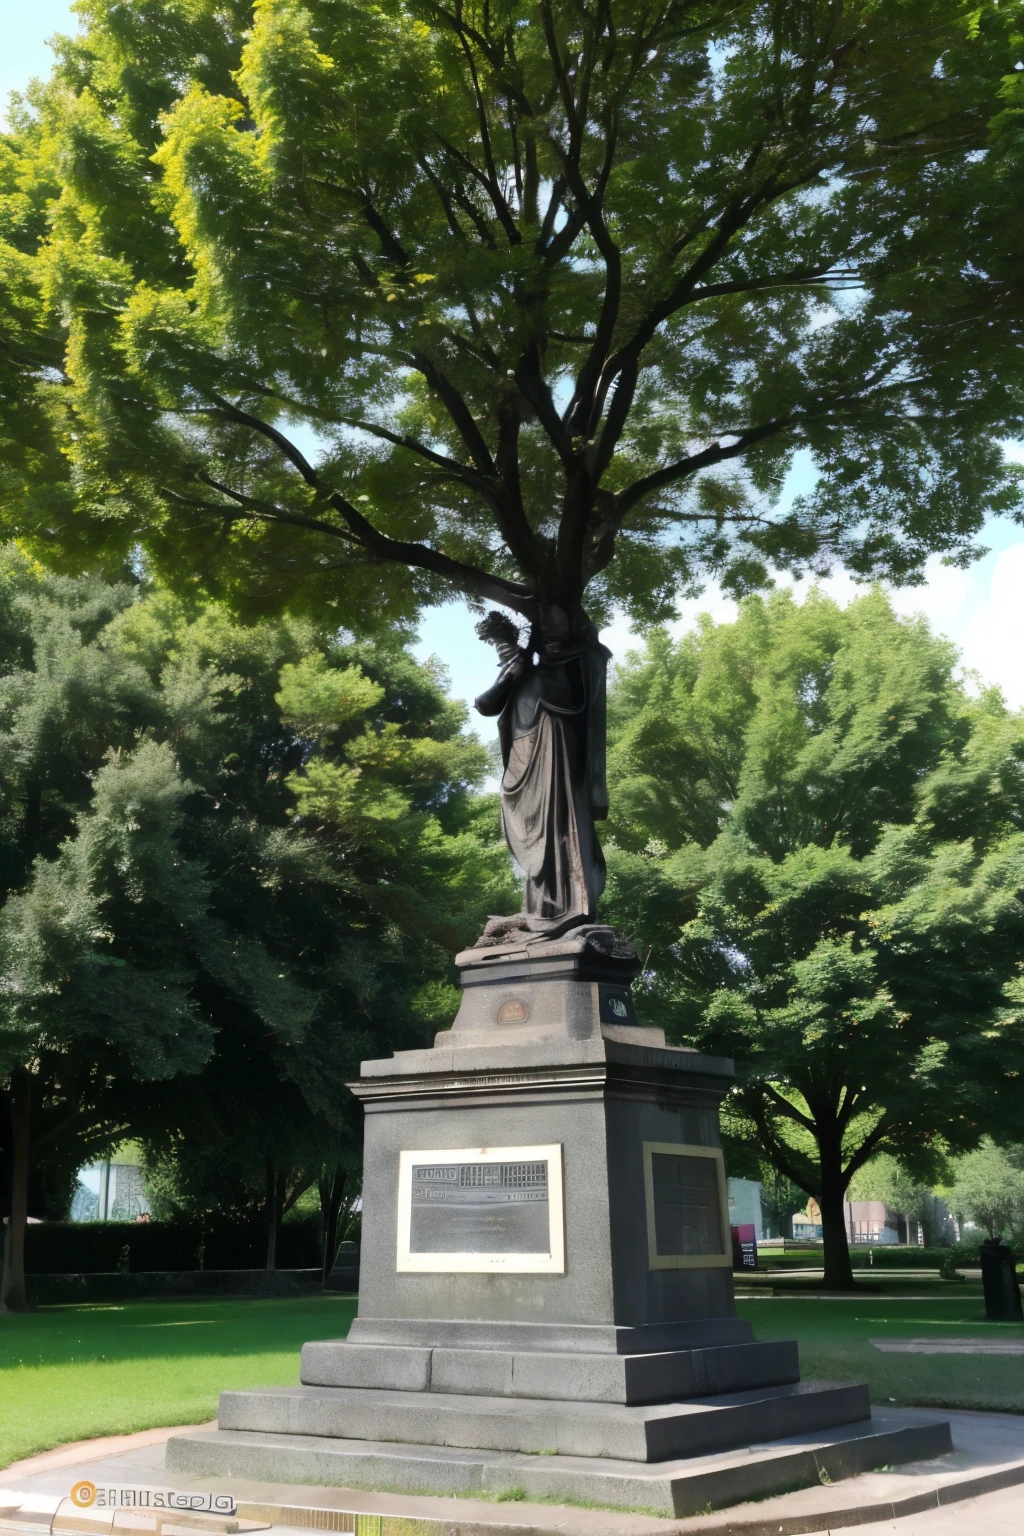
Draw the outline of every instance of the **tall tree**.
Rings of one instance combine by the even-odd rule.
[[[274,1267],[280,1219],[308,1187],[324,1182],[326,1248],[339,1204],[358,1178],[362,1115],[345,1088],[363,1058],[415,1043],[449,1019],[454,992],[449,981],[451,952],[475,936],[485,915],[509,902],[515,889],[490,806],[467,791],[486,772],[487,756],[479,744],[461,733],[465,709],[448,698],[436,668],[419,666],[396,644],[372,647],[314,640],[309,626],[289,623],[234,624],[222,609],[200,608],[193,616],[164,594],[126,616],[119,641],[157,677],[170,665],[192,678],[212,677],[221,701],[214,721],[180,749],[197,792],[186,834],[190,852],[203,857],[212,885],[211,914],[233,946],[230,967],[207,967],[196,986],[206,1015],[218,1022],[217,1046],[201,1075],[158,1097],[143,1135],[165,1170],[178,1209],[208,1217],[225,1208],[263,1216],[268,1269]]]
[[[188,998],[187,944],[202,918],[206,894],[200,872],[176,859],[175,839],[185,790],[167,747],[138,739],[157,717],[157,701],[145,675],[128,657],[104,650],[98,638],[134,600],[135,584],[50,578],[9,550],[0,559],[0,945],[4,983],[0,993],[0,1080],[3,1084],[5,1182],[9,1191],[9,1250],[2,1306],[24,1307],[23,1240],[34,1172],[55,1164],[64,1175],[124,1126],[124,1106],[116,1104],[112,1083],[168,1076],[200,1066],[213,1037]]]
[[[776,1168],[820,1201],[827,1286],[853,1284],[842,1201],[851,1178],[877,1151],[893,1151],[917,1176],[928,1175],[946,1147],[967,1148],[1001,1116],[1014,1116],[1024,1047],[1019,967],[1024,928],[1024,836],[1021,832],[1024,720],[991,691],[974,700],[954,678],[955,652],[920,621],[900,621],[877,590],[844,609],[813,592],[801,607],[788,595],[747,600],[736,623],[702,628],[675,645],[660,633],[622,671],[611,701],[613,810],[609,903],[612,915],[649,951],[643,1006],[677,1040],[737,1057],[741,1083],[735,1108]]]
[[[190,993],[193,951],[200,941],[208,895],[201,868],[181,860],[176,841],[185,790],[167,745],[144,741],[130,754],[114,756],[96,772],[91,802],[54,861],[37,860],[26,890],[8,897],[0,918],[6,997],[0,1024],[0,1080],[5,1079],[12,1135],[9,1269],[2,1304],[13,1310],[25,1309],[24,1244],[32,1167],[58,1137],[84,1151],[91,1139],[108,1141],[119,1120],[126,1129],[134,1118],[125,1101],[135,1084],[197,1071],[210,1051],[214,1029],[200,1014]]]
[[[63,42],[54,79],[31,93],[0,156],[3,197],[2,501],[9,527],[75,562],[92,550],[117,558],[141,540],[165,572],[258,602],[304,599],[321,620],[374,627],[455,592],[519,609],[555,638],[618,601],[646,620],[667,614],[676,590],[711,570],[737,591],[764,581],[766,563],[914,576],[931,548],[964,556],[986,513],[1017,509],[1020,495],[998,441],[1021,430],[1018,138],[1020,0],[927,0],[880,6],[868,0],[510,0],[449,6],[442,0],[139,0],[83,0],[84,35]],[[782,487],[798,453],[818,472],[816,488],[789,505]]]
[[[54,578],[10,550],[0,562],[0,952],[0,1084],[12,1130],[2,1149],[13,1181],[9,1306],[24,1305],[22,1241],[29,1200],[43,1197],[41,1175],[63,1175],[126,1134],[143,1134],[171,1149],[185,1139],[195,1164],[219,1172],[221,1199],[232,1180],[256,1188],[266,1221],[269,1264],[284,1208],[330,1161],[332,1174],[352,1164],[356,1130],[344,1085],[362,1055],[383,1053],[403,1039],[419,1042],[448,1002],[449,952],[510,894],[511,876],[495,835],[480,829],[469,787],[487,771],[487,753],[461,730],[465,710],[448,699],[436,668],[419,666],[396,644],[361,647],[322,638],[312,625],[284,620],[243,626],[215,605],[184,602],[140,583]]]

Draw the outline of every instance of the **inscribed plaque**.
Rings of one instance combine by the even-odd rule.
[[[564,1272],[561,1161],[561,1146],[402,1151],[399,1172],[397,1269],[401,1272],[465,1272],[498,1270],[513,1273]]]
[[[697,1267],[722,1267],[731,1264],[727,1201],[722,1153],[718,1148],[676,1144],[644,1143],[644,1168],[647,1215],[649,1268],[654,1269]]]

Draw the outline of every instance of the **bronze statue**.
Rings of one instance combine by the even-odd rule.
[[[482,638],[496,646],[502,666],[495,684],[475,701],[478,712],[497,717],[504,772],[501,787],[503,833],[525,880],[523,911],[517,919],[491,920],[484,934],[488,943],[500,942],[516,929],[552,939],[579,925],[593,923],[605,879],[605,866],[594,823],[608,814],[605,768],[607,650],[600,642],[594,625],[586,620],[577,633],[545,637],[537,624],[531,627],[526,645],[522,646],[519,628],[505,615],[493,610],[476,628]]]

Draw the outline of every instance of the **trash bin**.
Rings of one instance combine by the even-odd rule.
[[[980,1254],[986,1318],[995,1321],[1024,1321],[1020,1292],[1015,1271],[1015,1259],[1012,1249],[1000,1239],[988,1239],[981,1244]]]

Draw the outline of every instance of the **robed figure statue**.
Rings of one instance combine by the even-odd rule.
[[[477,627],[482,638],[497,646],[501,667],[496,683],[475,701],[479,713],[496,716],[504,770],[501,786],[503,832],[509,847],[525,878],[523,913],[514,925],[541,936],[555,937],[578,925],[593,922],[605,879],[605,863],[595,831],[595,820],[605,818],[608,806],[605,766],[607,649],[600,643],[595,627],[588,620],[579,634],[547,639],[535,625],[524,648],[517,628],[507,616],[493,610]]]

